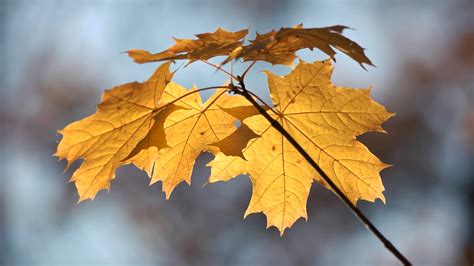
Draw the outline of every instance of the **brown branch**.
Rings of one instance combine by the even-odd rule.
[[[266,107],[268,108],[268,110],[272,111],[274,114],[279,115],[275,110],[256,94],[248,90],[246,91],[258,100]]]
[[[242,75],[241,78],[243,80],[250,69],[254,66],[257,61],[257,59],[255,59],[245,70]]]

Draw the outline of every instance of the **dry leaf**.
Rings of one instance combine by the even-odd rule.
[[[143,63],[167,60],[185,59],[189,59],[190,63],[196,60],[206,60],[216,56],[227,55],[236,48],[242,46],[242,40],[247,34],[249,30],[246,29],[235,32],[229,32],[219,27],[214,33],[207,33],[197,34],[198,40],[188,39],[174,39],[176,43],[163,52],[152,54],[147,51],[138,49],[127,51],[129,56],[133,58],[136,63]]]
[[[379,172],[388,166],[375,157],[366,147],[354,138],[367,131],[382,131],[381,123],[394,115],[370,98],[370,89],[353,89],[334,86],[331,82],[332,68],[329,60],[310,64],[301,61],[297,67],[287,76],[279,77],[267,71],[269,86],[273,103],[277,107],[267,112],[283,126],[312,157],[353,203],[360,199],[371,201],[379,198],[384,202],[383,187]],[[253,184],[252,197],[245,215],[262,211],[267,217],[267,226],[276,226],[282,233],[301,217],[307,218],[306,205],[309,192],[313,180],[325,185],[324,181],[287,140],[260,115],[244,118],[243,123],[261,137],[250,139],[242,152],[247,161],[238,156],[227,156],[222,152],[208,165],[212,167],[210,182],[225,181],[241,174],[248,174]]]
[[[233,59],[243,58],[244,61],[256,61],[254,60],[265,61],[274,64],[278,64],[291,65],[296,57],[295,53],[299,50],[307,48],[312,49],[317,48],[330,56],[333,60],[336,53],[331,47],[335,48],[346,54],[359,63],[364,68],[363,64],[374,65],[364,53],[364,49],[354,42],[342,35],[343,30],[348,27],[338,25],[324,28],[304,28],[302,24],[290,28],[283,28],[278,31],[273,31],[263,34],[258,34],[255,40],[251,41],[251,44],[236,48],[223,63],[226,63]]]
[[[158,109],[161,96],[172,75],[169,71],[169,62],[159,67],[150,79],[143,83],[134,82],[119,86],[105,92],[102,101],[98,106],[96,113],[82,120],[72,123],[58,132],[64,135],[55,154],[60,159],[66,159],[69,165],[76,160],[81,158],[85,160],[75,172],[70,180],[75,182],[80,197],[79,201],[87,199],[93,199],[98,191],[102,189],[109,189],[111,180],[115,177],[115,170],[123,164],[122,160],[126,158],[135,147],[148,133],[154,123],[153,117]]]

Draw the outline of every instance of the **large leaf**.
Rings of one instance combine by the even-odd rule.
[[[102,189],[109,189],[111,180],[115,177],[115,170],[123,164],[122,160],[126,158],[135,147],[148,133],[155,123],[153,117],[159,110],[161,97],[166,86],[171,79],[172,75],[169,71],[169,62],[159,67],[150,79],[143,83],[134,82],[115,87],[110,90],[105,91],[102,101],[98,106],[96,113],[82,120],[72,123],[63,129],[59,131],[63,136],[55,155],[61,159],[66,159],[69,165],[76,160],[81,158],[85,160],[75,172],[70,180],[75,182],[80,197],[79,201],[87,199],[93,199],[98,191]]]
[[[281,78],[267,71],[269,86],[273,103],[277,107],[267,112],[283,126],[311,156],[353,203],[360,199],[371,201],[379,198],[384,202],[383,187],[379,172],[388,166],[375,157],[365,146],[356,140],[356,136],[368,131],[383,131],[380,124],[392,115],[369,97],[370,89],[353,89],[334,86],[331,82],[332,67],[330,61],[316,62],[309,64],[302,62],[288,75]],[[213,161],[208,164],[212,167],[210,182],[225,181],[241,174],[249,174],[253,185],[252,197],[245,215],[261,211],[267,215],[267,226],[276,226],[282,233],[300,217],[307,218],[306,205],[310,188],[313,181],[326,185],[322,178],[284,137],[262,116],[250,116],[242,121],[259,137],[250,140],[242,152],[246,160],[239,156],[228,156],[220,152]]]

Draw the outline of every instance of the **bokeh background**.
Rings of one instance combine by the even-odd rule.
[[[320,27],[340,24],[353,27],[344,34],[367,48],[367,54],[378,67],[365,71],[345,55],[338,54],[333,82],[341,86],[362,87],[373,85],[373,97],[398,115],[383,125],[390,134],[366,134],[360,138],[382,160],[395,166],[382,172],[388,204],[361,202],[357,204],[389,239],[417,265],[473,265],[474,95],[474,1],[315,1],[269,0],[148,1],[140,0],[95,1],[1,0],[0,5],[0,226],[0,265],[132,265],[155,264],[188,265],[396,265],[397,261],[330,192],[314,184],[308,202],[309,221],[300,220],[281,237],[275,228],[265,230],[265,215],[257,214],[242,218],[251,195],[251,183],[245,175],[226,183],[218,183],[202,187],[209,173],[206,163],[213,157],[205,153],[197,160],[191,187],[181,183],[167,202],[159,183],[148,188],[148,176],[130,165],[119,169],[110,192],[100,192],[95,200],[76,205],[77,195],[73,184],[67,182],[72,172],[63,173],[65,162],[58,162],[52,155],[60,138],[56,131],[71,122],[93,113],[103,90],[122,83],[145,80],[157,65],[136,65],[122,52],[135,47],[158,52],[172,44],[172,36],[187,38],[197,33],[214,31],[219,25],[231,31],[246,28],[262,33],[283,26],[291,26],[302,22],[308,27]],[[227,78],[204,64],[195,63],[175,74],[177,81],[186,87],[220,85]],[[258,70],[271,68],[269,64],[260,63],[256,67],[247,82],[268,101],[265,76]],[[302,52],[301,57],[307,60],[324,59],[322,54]],[[277,67],[276,71],[283,74],[290,70],[285,67]]]

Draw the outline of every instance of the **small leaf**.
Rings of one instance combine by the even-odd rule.
[[[363,64],[374,65],[364,53],[364,49],[354,42],[342,35],[343,30],[348,28],[340,25],[321,28],[303,28],[302,23],[292,28],[282,28],[278,31],[273,31],[263,34],[257,34],[257,37],[248,45],[243,46],[233,51],[223,63],[226,63],[234,59],[243,58],[244,61],[264,61],[275,64],[291,65],[296,57],[295,53],[299,50],[307,48],[312,49],[316,48],[322,51],[333,59],[336,53],[331,47],[335,48],[346,54],[359,63],[365,69]]]
[[[175,44],[166,50],[159,53],[153,54],[143,50],[132,50],[128,51],[128,55],[138,63],[143,63],[161,61],[183,59],[189,59],[191,63],[197,60],[206,60],[216,56],[227,55],[242,45],[242,39],[248,34],[248,30],[246,29],[235,32],[229,32],[219,27],[214,33],[207,33],[197,34],[198,39],[179,39],[175,38]]]

